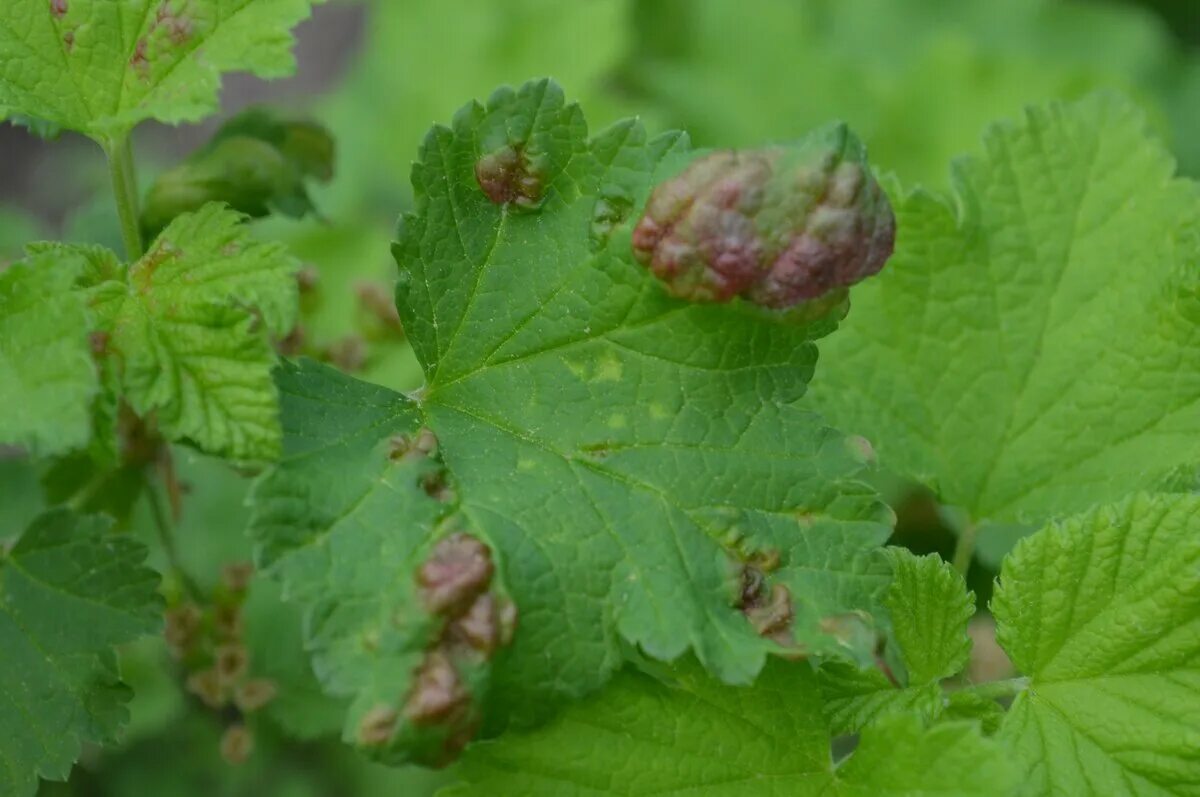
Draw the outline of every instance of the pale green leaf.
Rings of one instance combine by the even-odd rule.
[[[4,16],[0,16],[0,115],[21,113],[87,134],[102,142],[119,138],[140,121],[151,118],[170,123],[198,120],[216,110],[222,71],[245,71],[267,78],[284,76],[293,70],[291,26],[308,16],[313,0],[11,0],[6,0]]]
[[[72,288],[85,267],[84,259],[71,253],[37,253],[0,271],[0,407],[0,443],[20,444],[39,455],[58,453],[86,445],[91,435],[90,401],[100,384],[89,347],[89,313],[83,296]]]
[[[1200,497],[1183,495],[1139,495],[1047,527],[1021,542],[1006,560],[992,604],[999,640],[1020,670],[1031,678],[1029,688],[1018,696],[1001,728],[1001,737],[1011,745],[1027,773],[1027,795],[1200,795],[1200,556]]]
[[[966,664],[970,650],[970,640],[966,632],[967,622],[974,612],[974,595],[966,590],[962,577],[937,555],[916,556],[904,549],[888,548],[887,553],[894,572],[883,602],[891,621],[893,638],[903,666],[889,678],[879,667],[864,670],[839,662],[829,663],[818,672],[826,699],[826,712],[835,733],[850,733],[858,730],[881,715],[914,710],[929,718],[939,716],[943,708],[943,694],[939,682],[958,673]]]
[[[1200,303],[1189,276],[1200,262],[1200,195],[1191,183],[1172,178],[1173,163],[1163,148],[1145,134],[1140,114],[1118,97],[1099,94],[1079,103],[1033,108],[1020,124],[1002,124],[988,131],[984,154],[955,165],[956,193],[945,198],[920,191],[897,198],[897,252],[881,276],[857,288],[845,326],[824,345],[813,397],[837,425],[869,437],[885,465],[932,482],[945,503],[963,507],[975,521],[1041,520],[1152,486],[1181,464],[1195,462],[1200,451]]]
[[[835,765],[831,761],[829,733],[821,717],[821,695],[808,665],[771,661],[753,688],[721,686],[694,667],[681,667],[673,677],[661,679],[630,671],[621,674],[602,693],[571,707],[550,724],[532,732],[515,733],[472,747],[455,773],[465,782],[443,790],[440,797],[471,797],[500,794],[533,797],[638,797],[651,794],[703,795],[707,797],[806,797],[810,795],[870,797],[917,797],[951,794],[961,797],[1010,794],[1014,774],[998,745],[985,739],[968,723],[952,723],[925,730],[910,717],[899,717],[864,732],[856,753]]]
[[[153,243],[146,255],[128,267],[96,266],[89,290],[109,350],[119,361],[121,391],[134,410],[143,416],[153,412],[159,426],[171,440],[190,441],[204,451],[242,460],[272,459],[280,449],[277,395],[270,373],[276,359],[266,333],[281,337],[295,323],[297,294],[293,276],[299,265],[280,245],[253,242],[239,215],[215,204],[177,218]]]
[[[113,647],[157,630],[161,622],[156,573],[141,565],[146,549],[126,537],[105,536],[110,522],[55,510],[36,519],[0,561],[0,714],[0,793],[22,797],[35,794],[37,776],[64,781],[84,742],[105,743],[113,741],[127,718],[128,689],[120,682]]]

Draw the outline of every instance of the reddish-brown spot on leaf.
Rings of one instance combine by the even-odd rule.
[[[92,355],[98,358],[104,356],[107,352],[110,339],[109,333],[102,331],[94,331],[89,334],[89,344]]]
[[[144,79],[148,79],[149,73],[148,42],[144,37],[139,39],[136,43],[134,52],[130,59],[130,66]]]
[[[452,616],[460,615],[479,596],[488,589],[494,570],[490,549],[482,542],[473,536],[459,532],[438,542],[427,561],[420,566],[417,577],[425,604],[431,612]]]
[[[52,14],[57,18],[61,19],[67,14],[69,9],[68,0],[50,0],[50,6]]]
[[[378,705],[369,710],[360,721],[357,735],[360,744],[371,746],[383,745],[390,740],[395,731],[399,716],[397,711],[388,705]]]
[[[470,696],[463,685],[459,673],[447,655],[439,649],[434,649],[426,655],[416,675],[413,686],[405,703],[404,714],[416,725],[426,725],[444,723],[465,710],[469,704]]]
[[[476,163],[475,172],[478,183],[489,200],[496,204],[514,204],[527,208],[536,207],[542,198],[543,188],[543,178],[523,149],[509,145],[482,157]]]

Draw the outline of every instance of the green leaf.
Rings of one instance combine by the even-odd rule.
[[[89,346],[90,316],[83,296],[72,289],[86,265],[79,255],[49,252],[32,255],[0,272],[0,403],[5,409],[0,415],[0,442],[26,446],[37,455],[57,454],[87,444],[91,434],[90,400],[98,389],[98,377]]]
[[[259,559],[282,581],[284,598],[305,608],[306,646],[313,652],[315,672],[331,694],[353,698],[343,736],[376,756],[395,762],[409,757],[429,763],[445,763],[442,757],[471,736],[427,739],[430,724],[415,720],[412,697],[418,693],[417,670],[442,647],[450,629],[423,595],[419,572],[438,539],[463,525],[453,514],[453,502],[427,494],[442,472],[439,462],[420,448],[420,414],[413,401],[388,389],[357,381],[327,366],[306,362],[300,365],[283,364],[278,372],[286,437],[283,460],[254,488],[252,530],[262,544]],[[453,661],[473,706],[486,698],[490,653],[482,659]]]
[[[310,179],[326,182],[333,177],[334,143],[328,131],[314,122],[285,119],[264,108],[252,108],[227,121],[207,144],[176,167],[160,175],[149,190],[141,215],[141,226],[149,238],[156,235],[175,218],[183,213],[198,210],[210,201],[223,202],[253,218],[261,218],[274,212],[298,218],[315,211],[305,183]]]
[[[1184,495],[1138,495],[1049,526],[1020,542],[1005,562],[991,606],[998,624],[997,637],[1020,670],[1031,678],[1029,689],[1019,694],[1000,730],[1024,766],[1028,794],[1200,795],[1200,731],[1195,720],[1200,714],[1200,497]]]
[[[901,3],[855,0],[798,3],[790,0],[643,0],[633,5],[632,29],[637,32],[619,85],[643,107],[655,108],[671,124],[686,128],[702,146],[746,146],[789,136],[833,118],[845,120],[866,142],[874,162],[907,180],[937,187],[945,184],[947,162],[975,144],[980,128],[999,116],[1018,114],[1026,103],[1075,99],[1100,87],[1126,90],[1153,114],[1170,101],[1161,78],[1174,72],[1178,48],[1152,14],[1119,4],[1059,3],[1052,0],[1013,0],[1000,4],[985,0],[911,0]],[[796,75],[804,76],[805,91],[796,91]]]
[[[290,74],[293,68],[291,26],[308,16],[312,0],[92,0],[9,0],[4,18],[0,20],[0,118],[17,112],[81,132],[103,142],[122,138],[137,123],[148,118],[170,123],[198,120],[216,110],[222,71],[246,71],[268,79]]]
[[[1188,275],[1200,261],[1200,193],[1187,181],[1172,178],[1172,159],[1144,130],[1141,117],[1129,104],[1111,95],[1097,95],[1079,103],[1031,109],[1022,123],[996,125],[985,137],[985,155],[964,160],[955,166],[956,194],[944,197],[918,191],[899,198],[897,252],[882,275],[855,290],[854,309],[842,330],[827,342],[812,397],[838,425],[869,437],[886,466],[931,481],[945,503],[963,507],[975,521],[1031,521],[1081,509],[1155,484],[1179,465],[1195,462],[1200,450],[1200,296]]]
[[[822,720],[820,692],[808,665],[771,661],[753,688],[720,686],[693,666],[681,667],[665,681],[632,671],[622,673],[602,693],[571,707],[550,724],[532,732],[509,734],[496,741],[473,746],[455,771],[464,782],[439,792],[441,797],[505,794],[553,797],[591,797],[658,794],[702,794],[707,797],[848,795],[879,797],[948,794],[976,797],[1010,794],[1014,774],[998,745],[982,738],[970,723],[952,723],[925,730],[911,717],[899,717],[864,732],[856,753],[835,765],[831,762],[829,733]]]
[[[633,215],[657,181],[685,166],[690,156],[678,133],[649,141],[635,122],[622,123],[589,142],[580,110],[564,104],[558,87],[544,80],[463,108],[453,127],[432,130],[413,173],[420,209],[406,218],[396,252],[401,265],[400,312],[429,382],[412,400],[307,366],[282,373],[287,451],[314,451],[306,460],[291,455],[256,497],[287,512],[254,528],[268,554],[289,549],[291,560],[326,562],[325,542],[348,536],[355,550],[340,558],[355,575],[380,548],[357,540],[390,539],[401,562],[422,544],[435,517],[417,514],[402,528],[394,520],[414,511],[410,492],[389,486],[420,477],[388,459],[389,438],[429,428],[451,475],[461,521],[493,547],[521,617],[515,644],[497,660],[487,716],[499,727],[510,716],[526,721],[552,711],[558,699],[586,694],[603,684],[620,663],[624,642],[662,660],[694,650],[707,668],[728,682],[750,682],[771,652],[808,652],[870,661],[879,633],[870,614],[887,569],[873,554],[888,534],[889,512],[858,478],[867,460],[863,448],[797,406],[816,357],[811,340],[834,324],[742,305],[693,305],[674,298],[631,254]],[[515,152],[521,203],[495,204],[480,186],[489,155]],[[280,564],[289,592],[322,601],[335,589],[355,589],[347,576]],[[402,694],[412,666],[379,667],[379,694]],[[350,672],[372,664],[358,643],[342,650]],[[405,607],[412,597],[401,592],[388,600]]]
[[[109,521],[76,516],[60,509],[38,517],[0,560],[0,681],[5,686],[0,692],[0,793],[21,797],[35,794],[37,776],[64,781],[84,742],[111,743],[128,717],[124,705],[131,693],[120,681],[113,647],[157,630],[161,621],[156,572],[141,565],[146,549],[128,538],[105,536]]]
[[[882,575],[865,557],[887,534],[874,494],[855,480],[865,459],[860,448],[796,405],[815,362],[812,338],[830,330],[831,320],[807,323],[746,305],[697,305],[673,298],[631,255],[630,230],[651,188],[695,158],[679,133],[648,140],[637,122],[619,123],[588,141],[581,111],[564,103],[558,87],[542,80],[461,109],[451,128],[434,127],[413,170],[419,210],[405,218],[395,253],[402,270],[397,304],[429,382],[419,404],[462,491],[463,510],[503,553],[517,602],[546,625],[525,632],[513,653],[520,677],[504,685],[518,694],[539,681],[571,695],[596,687],[616,663],[618,635],[655,657],[671,660],[690,648],[720,678],[741,683],[752,679],[775,644],[759,639],[735,607],[738,579],[756,556],[780,562],[766,580],[790,591],[794,617],[788,637],[809,651],[865,653],[873,639],[855,645],[821,631],[822,621],[869,605]],[[518,171],[537,187],[522,203],[495,204],[475,174],[507,148],[521,153]]]
[[[283,336],[295,322],[298,299],[293,277],[299,265],[280,245],[254,242],[241,222],[242,216],[212,203],[197,212],[180,216],[156,239],[145,256],[128,267],[118,267],[109,253],[107,262],[93,249],[95,274],[89,281],[89,291],[109,352],[118,360],[123,396],[140,416],[154,412],[159,428],[173,441],[189,441],[206,452],[241,460],[269,460],[277,456],[280,448],[277,395],[270,373],[276,359],[267,335]]]
[[[888,547],[887,553],[894,572],[883,602],[891,621],[893,641],[898,649],[900,666],[890,679],[881,667],[863,670],[840,662],[829,662],[819,672],[827,714],[834,733],[853,733],[883,715],[916,711],[927,718],[939,717],[944,707],[941,681],[959,673],[967,663],[971,645],[966,632],[968,621],[974,612],[974,594],[966,590],[962,577],[947,563],[935,554],[919,557],[904,549]]]

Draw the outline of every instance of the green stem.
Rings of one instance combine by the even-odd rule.
[[[1029,677],[1017,677],[1003,680],[986,682],[963,687],[960,691],[969,692],[987,699],[994,699],[1015,696],[1029,687]]]
[[[127,134],[117,139],[111,139],[105,147],[122,235],[127,257],[131,261],[136,260],[144,254],[139,218],[139,202],[136,175],[133,159],[131,141]]]
[[[953,553],[952,562],[953,566],[965,579],[972,561],[977,539],[978,529],[978,524],[969,521],[958,535]]]
[[[146,491],[150,508],[161,545],[171,569],[191,599],[197,603],[203,603],[205,599],[202,591],[183,566],[178,553],[173,527],[164,508],[156,486],[149,483]]]

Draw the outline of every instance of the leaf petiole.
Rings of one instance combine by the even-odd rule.
[[[128,134],[116,139],[111,139],[105,143],[104,148],[107,158],[122,235],[127,257],[131,261],[136,260],[144,254],[139,218],[139,202],[136,175],[130,138]]]

